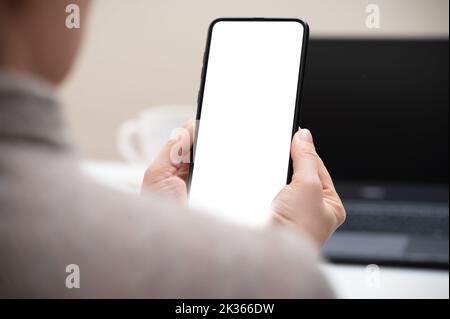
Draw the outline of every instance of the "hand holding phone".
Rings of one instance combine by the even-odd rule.
[[[147,171],[144,178],[143,189],[150,188],[155,191],[173,196],[183,201],[187,200],[186,183],[189,184],[188,171],[191,184],[191,205],[192,203],[192,182],[200,179],[200,186],[205,180],[209,181],[208,187],[200,187],[197,191],[197,195],[204,212],[215,215],[222,213],[224,218],[242,223],[257,225],[264,221],[279,225],[289,225],[304,232],[321,247],[331,234],[345,220],[345,210],[324,164],[316,152],[311,133],[307,130],[297,131],[298,91],[295,92],[295,107],[287,108],[294,121],[293,130],[295,134],[291,140],[289,136],[292,124],[292,118],[284,124],[289,126],[288,133],[280,127],[276,128],[271,122],[280,120],[277,116],[264,118],[254,114],[247,123],[249,128],[240,131],[232,117],[222,123],[218,121],[208,129],[209,141],[214,145],[204,150],[208,153],[216,147],[216,155],[206,167],[209,174],[208,179],[204,179],[204,175],[198,176],[198,165],[195,171],[193,165],[185,162],[175,163],[171,158],[174,149],[184,158],[194,155],[188,153],[193,146],[172,138],[161,151],[157,158]],[[288,142],[286,152],[291,155],[293,161],[284,166],[285,158],[274,156],[279,161],[277,165],[270,161],[261,161],[266,153],[274,150],[273,143],[278,141],[280,131],[284,133]],[[238,155],[236,146],[241,147],[242,154],[251,155],[247,160],[235,161],[235,170],[231,170],[227,159],[230,152]],[[194,133],[193,122],[185,124],[189,143],[191,143]],[[239,132],[248,143],[239,144],[239,135],[225,135],[229,130]],[[259,119],[266,121],[258,130],[252,130],[253,122]],[[252,146],[268,139],[270,147],[256,148]],[[261,195],[269,185],[271,194]],[[197,137],[206,133],[206,129],[201,134],[197,122]],[[221,199],[230,210],[223,210]],[[201,105],[199,105],[198,119],[201,117]],[[232,201],[234,212],[226,200]],[[275,181],[277,185],[270,185],[271,181]],[[271,176],[279,177],[270,181]],[[216,130],[218,126],[224,130]],[[272,135],[277,138],[271,140]],[[280,113],[289,113],[285,110]],[[203,76],[205,80],[206,69]],[[201,95],[198,102],[202,101]],[[254,210],[258,206],[262,208]],[[203,90],[205,84],[203,79]]]
[[[293,162],[293,174],[291,182],[281,189],[273,201],[271,208],[271,219],[274,223],[282,225],[289,225],[300,230],[313,239],[317,246],[321,247],[338,227],[344,222],[346,214],[344,207],[340,198],[336,191],[331,178],[323,162],[316,152],[311,132],[306,129],[301,129],[293,137],[291,148],[291,154]]]

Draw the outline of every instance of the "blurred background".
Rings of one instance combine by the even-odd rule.
[[[87,25],[82,26],[87,33],[83,49],[69,78],[61,90],[73,136],[85,157],[101,160],[121,160],[117,145],[118,131],[124,121],[137,117],[143,110],[165,105],[178,105],[185,112],[183,116],[194,117],[203,53],[208,25],[214,18],[226,16],[300,17],[309,23],[312,37],[403,38],[448,37],[449,19],[449,2],[445,0],[381,0],[373,1],[351,0],[340,1],[326,0],[229,0],[225,1],[211,0],[136,0],[130,1],[112,0],[96,0]],[[379,29],[368,29],[365,24],[367,14],[364,9],[370,2],[379,5],[381,17]]]

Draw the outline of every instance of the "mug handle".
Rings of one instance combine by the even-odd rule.
[[[133,143],[133,138],[139,138],[139,129],[137,124],[135,120],[127,120],[120,126],[117,138],[117,145],[119,153],[128,161],[133,162],[139,162],[143,160],[142,155],[136,147],[136,143]]]

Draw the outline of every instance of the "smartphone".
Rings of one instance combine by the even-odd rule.
[[[308,27],[306,23],[297,19],[245,18],[221,18],[212,22],[209,28],[198,101],[196,124],[188,185],[190,206],[230,221],[250,225],[261,225],[269,220],[271,203],[276,194],[291,180],[292,168],[290,153],[291,138],[299,126],[298,119],[308,36]]]

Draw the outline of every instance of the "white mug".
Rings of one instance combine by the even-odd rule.
[[[124,159],[132,163],[148,165],[157,155],[161,149],[168,140],[175,129],[180,127],[187,121],[195,117],[194,111],[192,106],[186,105],[167,105],[165,106],[157,106],[149,108],[141,112],[137,118],[126,121],[120,126],[117,137],[117,141],[118,151]]]

